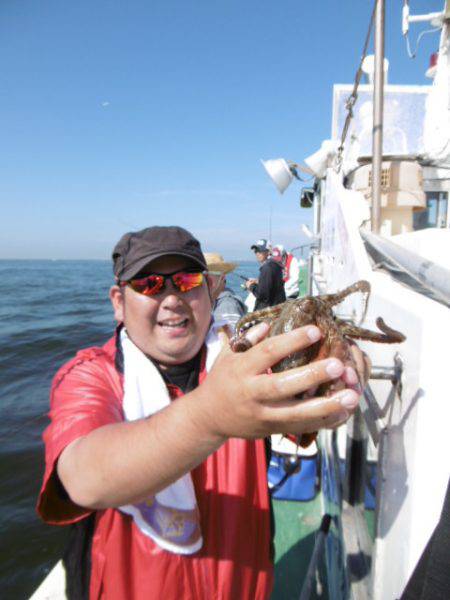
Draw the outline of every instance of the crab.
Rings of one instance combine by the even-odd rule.
[[[331,294],[304,297],[300,299],[289,300],[284,303],[245,315],[237,322],[235,334],[229,342],[233,351],[242,352],[250,348],[251,344],[245,336],[247,329],[260,322],[270,323],[269,337],[288,332],[296,328],[313,324],[321,329],[323,336],[318,342],[283,359],[272,367],[272,372],[280,372],[305,365],[311,362],[331,357],[337,358],[346,364],[355,366],[351,351],[351,339],[358,339],[381,343],[402,343],[406,338],[402,333],[387,326],[381,317],[377,318],[376,325],[380,331],[370,331],[335,316],[332,309],[349,295],[359,292],[365,295],[364,302],[363,321],[366,311],[371,288],[369,282],[360,280],[339,292]],[[340,379],[321,384],[316,392],[321,396],[329,395],[343,388],[346,384]]]

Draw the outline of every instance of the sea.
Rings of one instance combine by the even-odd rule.
[[[103,344],[112,336],[115,324],[107,292],[113,283],[112,269],[110,261],[22,260],[0,260],[0,278],[3,283],[0,295],[0,323],[3,339],[0,358],[0,598],[15,600],[28,599],[64,552],[67,536],[67,527],[46,526],[37,516],[35,507],[44,468],[44,454],[42,434],[48,423],[48,398],[51,381],[57,369],[81,348]],[[258,272],[257,262],[241,261],[234,272],[227,275],[227,285],[244,300],[246,295],[241,277],[256,277]]]

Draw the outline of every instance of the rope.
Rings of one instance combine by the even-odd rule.
[[[405,34],[406,46],[408,57],[412,59],[416,58],[419,47],[422,37],[428,34],[437,32],[441,30],[440,26],[435,28],[423,31],[418,35],[414,52],[411,51],[410,41],[408,33]]]
[[[437,32],[441,30],[440,26],[430,29],[421,32],[418,37],[416,41],[416,46],[414,52],[412,52],[410,42],[408,28],[409,30],[409,24],[406,31],[404,36],[406,43],[406,48],[409,59],[415,59],[417,54],[422,37],[427,34]],[[407,21],[409,21],[409,0],[404,0],[404,10],[407,9]]]
[[[355,75],[355,79],[352,92],[346,102],[347,114],[341,136],[340,144],[338,148],[336,159],[337,167],[338,173],[342,165],[342,157],[345,140],[347,135],[351,120],[354,116],[353,109],[358,97],[358,89],[363,72],[362,67],[363,62],[366,57],[376,12],[377,0],[374,0],[374,4],[370,21],[358,69]]]

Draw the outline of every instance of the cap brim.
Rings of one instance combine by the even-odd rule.
[[[165,256],[177,256],[189,259],[191,261],[197,265],[203,270],[207,270],[207,265],[201,262],[198,258],[193,256],[188,253],[168,251],[166,252],[162,252],[143,257],[131,265],[120,274],[119,279],[122,281],[128,281],[134,277],[142,270],[156,260]]]

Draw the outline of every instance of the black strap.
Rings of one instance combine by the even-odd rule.
[[[148,357],[163,378],[166,384],[170,384],[180,388],[184,393],[188,393],[198,386],[201,361],[202,350],[201,348],[197,355],[187,362],[180,365],[174,365],[163,371],[158,364],[152,359]],[[115,366],[117,371],[122,374],[124,373],[124,358],[120,334],[124,324],[120,324],[116,330],[116,345]]]
[[[72,525],[71,524],[68,542],[66,549],[63,556],[63,564],[66,574],[66,596],[68,600],[89,600],[89,593],[91,569],[91,559],[92,543],[96,513],[92,513],[90,516]]]

